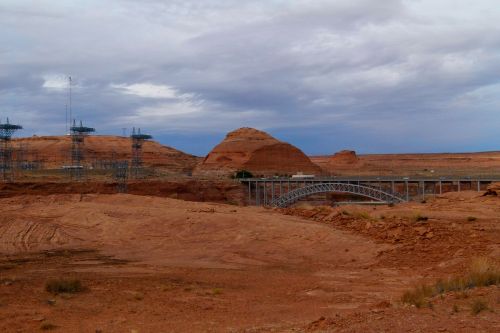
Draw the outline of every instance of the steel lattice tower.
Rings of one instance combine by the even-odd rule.
[[[127,184],[128,174],[129,162],[127,161],[118,161],[114,163],[113,164],[113,177],[115,181],[116,179],[117,185],[117,192],[120,193],[126,193],[127,191]]]
[[[134,127],[131,137],[132,141],[132,155],[131,168],[132,174],[135,178],[139,178],[140,171],[142,168],[143,161],[142,160],[142,148],[144,141],[152,139],[152,136],[147,134],[142,134],[140,128],[136,131]]]
[[[12,148],[11,143],[11,139],[13,134],[17,131],[22,129],[22,126],[18,125],[10,124],[8,117],[5,124],[0,122],[0,171],[2,175],[2,179],[5,181],[12,180],[13,178]]]
[[[83,126],[81,120],[79,126],[77,126],[75,121],[73,121],[73,126],[70,128],[71,134],[72,145],[71,150],[71,164],[69,167],[71,178],[73,180],[81,180],[83,175],[84,168],[83,164],[84,158],[84,140],[86,136],[95,131],[95,129],[93,128]]]

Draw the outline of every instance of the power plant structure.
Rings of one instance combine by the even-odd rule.
[[[14,176],[13,163],[12,153],[13,151],[11,142],[12,136],[15,132],[22,129],[22,126],[13,124],[10,124],[8,117],[5,124],[0,122],[0,167],[1,179],[4,181],[9,181],[13,180]]]
[[[131,169],[131,173],[134,178],[139,178],[142,172],[142,168],[143,162],[142,157],[143,153],[142,148],[145,141],[152,139],[151,135],[141,133],[141,129],[139,128],[136,133],[136,130],[134,126],[131,137],[132,143],[132,152]]]
[[[79,126],[76,125],[76,121],[74,119],[73,124],[70,129],[71,135],[71,165],[65,167],[69,170],[71,179],[76,181],[80,181],[83,177],[84,171],[84,166],[83,164],[85,156],[84,155],[84,143],[85,137],[91,133],[95,132],[95,128],[87,127],[83,126],[81,120]]]
[[[129,162],[127,161],[116,161],[113,166],[113,179],[117,182],[117,186],[116,188],[118,193],[126,193],[127,191],[127,185],[129,166]]]

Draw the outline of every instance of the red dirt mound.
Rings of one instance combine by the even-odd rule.
[[[201,174],[214,174],[226,175],[236,170],[247,170],[257,175],[292,174],[299,172],[317,174],[321,171],[319,167],[312,163],[308,157],[299,149],[287,143],[278,140],[266,133],[252,128],[241,128],[227,134],[226,138],[209,153],[201,165],[197,168],[196,173]]]
[[[25,151],[26,158],[42,161],[47,168],[58,168],[68,162],[70,156],[71,140],[69,136],[52,136],[38,137],[34,136],[35,137],[14,139],[14,146],[18,148],[23,147]],[[146,166],[153,166],[166,169],[173,172],[189,173],[195,166],[198,159],[194,156],[182,152],[173,148],[165,146],[153,141],[144,142],[143,151],[143,159]],[[88,164],[96,160],[127,159],[131,159],[131,143],[129,138],[114,136],[90,136],[85,139],[85,154]]]

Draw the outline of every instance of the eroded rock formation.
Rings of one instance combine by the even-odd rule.
[[[211,151],[197,168],[195,174],[211,174],[226,175],[237,170],[247,170],[251,172],[255,175],[276,175],[293,174],[300,172],[311,174],[317,174],[322,171],[318,166],[311,162],[309,158],[300,150],[292,145],[278,140],[266,133],[252,128],[241,128],[227,134],[226,138]]]

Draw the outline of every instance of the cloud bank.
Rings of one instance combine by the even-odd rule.
[[[43,0],[39,1],[5,0],[0,3],[0,115],[22,123],[26,129],[23,134],[59,134],[65,132],[66,76],[73,77],[73,108],[75,116],[104,134],[120,134],[124,127],[142,127],[164,143],[202,155],[228,131],[241,126],[259,127],[295,144],[312,154],[329,153],[339,149],[352,148],[362,152],[444,151],[499,150],[500,101],[500,8],[496,1],[406,0],[326,0],[186,1],[134,0],[84,1]]]

